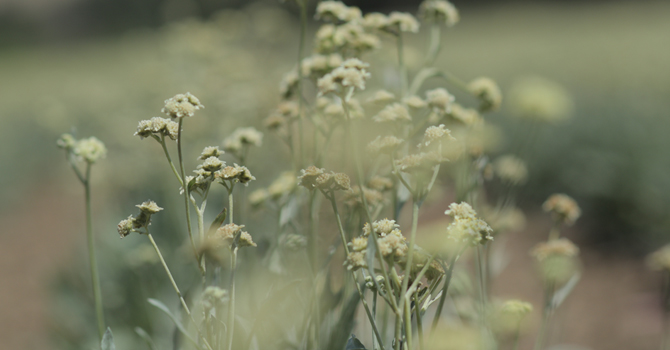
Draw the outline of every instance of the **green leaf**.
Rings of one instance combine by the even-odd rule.
[[[101,349],[104,350],[116,350],[115,346],[111,329],[108,327],[106,331],[103,336],[101,343]]]
[[[175,324],[178,330],[188,339],[199,348],[196,341],[194,340],[176,316],[174,316],[168,308],[160,301],[149,297],[148,302],[162,311],[168,315],[172,320]]]
[[[346,350],[366,350],[365,346],[352,334],[348,341],[346,346]]]
[[[157,349],[151,337],[145,330],[140,327],[137,327],[133,330],[147,343],[148,347],[152,350],[157,350]]]
[[[567,297],[572,291],[577,284],[581,277],[581,273],[575,273],[568,281],[565,285],[555,292],[552,298],[552,308],[556,308],[560,306]]]
[[[208,233],[211,234],[215,231],[225,222],[227,215],[227,210],[225,207],[216,217],[210,226]]]

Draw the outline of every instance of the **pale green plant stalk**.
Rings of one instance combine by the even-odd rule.
[[[178,135],[177,139],[178,157],[179,164],[181,177],[182,181],[182,188],[184,193],[185,213],[186,215],[187,229],[191,245],[195,254],[196,262],[200,268],[201,274],[205,275],[205,272],[201,266],[200,260],[198,257],[197,250],[193,236],[191,226],[191,221],[189,203],[189,192],[188,185],[186,181],[183,158],[182,149],[183,120],[184,118],[179,118],[178,125]],[[232,210],[231,213],[232,216]]]
[[[384,350],[383,339],[380,334],[375,320],[375,315],[371,312],[363,293],[357,281],[355,273],[352,270],[351,275],[355,284],[365,310],[372,327],[374,335],[380,347]],[[348,257],[349,253],[346,237],[335,198],[334,193],[332,191],[327,197],[330,201],[335,215],[343,245],[345,253]],[[376,307],[376,293],[372,304]],[[389,280],[387,279],[385,284],[388,286]],[[374,232],[370,233],[374,235]],[[373,280],[374,276],[372,276]]]
[[[91,200],[90,177],[91,167],[91,163],[87,162],[86,169],[86,174],[83,182],[85,191],[87,238],[88,245],[90,270],[93,287],[97,324],[100,340],[103,337],[105,328],[100,282],[98,270],[95,246],[94,240],[92,223]]]
[[[181,303],[184,310],[190,318],[194,325],[199,336],[202,340],[208,350],[213,350],[209,344],[206,338],[202,333],[199,328],[197,323],[193,317],[190,310],[181,293],[159,249],[147,227],[145,227],[146,233],[160,260],[165,270],[176,293],[179,298]]]
[[[548,330],[550,321],[551,321],[554,311],[552,303],[553,296],[555,291],[555,287],[551,284],[545,288],[545,304],[543,310],[543,317],[538,335],[535,343],[534,350],[540,350],[544,349]]]
[[[231,257],[231,272],[229,292],[230,297],[229,304],[227,322],[227,326],[228,334],[227,338],[228,342],[227,350],[232,350],[233,342],[234,331],[235,317],[235,279],[237,259],[237,255],[238,247],[234,246]],[[231,210],[231,219],[232,217],[232,208]]]
[[[90,184],[92,163],[86,160],[86,166],[85,175],[83,175],[75,163],[74,157],[70,150],[68,150],[68,161],[75,174],[84,187],[85,197],[85,210],[86,222],[87,244],[89,259],[89,263],[96,317],[99,338],[102,339],[105,331],[105,327],[103,307],[101,292],[100,281],[98,270],[94,238],[93,233],[91,202],[91,189]]]

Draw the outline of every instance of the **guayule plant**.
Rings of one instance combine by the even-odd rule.
[[[189,118],[206,118],[203,103],[189,92],[166,99],[162,111],[166,116],[139,121],[135,135],[158,143],[177,185],[160,191],[179,190],[181,208],[162,208],[151,199],[138,205],[139,212],[120,221],[116,229],[122,238],[134,233],[147,237],[179,301],[179,311],[152,297],[147,301],[167,315],[175,326],[174,348],[205,349],[490,349],[506,346],[518,347],[523,331],[523,320],[534,308],[521,300],[491,301],[490,283],[502,269],[491,253],[498,237],[523,226],[523,214],[514,204],[514,189],[525,182],[529,171],[518,156],[508,155],[489,161],[486,115],[501,108],[502,92],[491,78],[479,77],[467,82],[433,65],[440,55],[442,32],[459,23],[458,11],[449,1],[427,0],[420,5],[419,16],[428,30],[426,53],[420,67],[409,66],[405,59],[405,38],[420,32],[420,22],[412,13],[364,13],[337,0],[317,3],[314,18],[323,23],[314,35],[313,53],[306,58],[308,1],[296,1],[302,17],[297,65],[282,78],[278,94],[280,101],[264,122],[277,148],[285,149],[281,172],[251,166],[252,149],[263,147],[263,134],[252,127],[238,128],[198,153],[188,147]],[[581,215],[577,204],[566,195],[555,195],[542,206],[554,220],[547,241],[532,249],[545,291],[545,303],[536,349],[545,348],[555,312],[579,280],[578,248],[560,234]],[[150,229],[151,222],[167,215],[184,215],[186,228],[181,228],[194,278],[190,282],[177,280],[169,267],[185,261],[166,259],[160,248],[161,233]],[[445,210],[450,222],[431,234],[420,235],[421,206],[444,187],[451,187],[456,198]],[[86,188],[88,201],[88,175],[82,176],[75,164],[79,159],[86,164],[86,174],[102,152],[90,142],[65,136],[59,142]],[[379,86],[374,64],[375,51],[390,42],[396,48],[397,62],[391,83],[370,93],[370,86]],[[525,99],[529,117],[548,112]],[[245,188],[257,178],[268,184],[247,194]],[[270,223],[266,232],[254,232],[258,220]],[[136,333],[151,345],[152,335],[140,328]],[[503,190],[492,193],[490,183],[496,179]],[[99,322],[101,338],[105,323],[100,305]],[[466,97],[461,102],[451,93],[457,90]],[[97,274],[93,250],[90,270]],[[444,85],[427,89],[428,80]],[[464,261],[472,257],[472,270]],[[215,217],[207,212],[214,205]]]

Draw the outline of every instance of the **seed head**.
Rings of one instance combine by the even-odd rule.
[[[117,230],[121,237],[122,238],[126,237],[128,235],[133,231],[134,225],[134,218],[131,214],[128,218],[121,221],[119,223],[117,226]]]
[[[141,209],[139,210],[143,213],[150,215],[158,213],[158,212],[163,210],[164,209],[160,207],[153,201],[146,201],[141,204],[135,206]]]

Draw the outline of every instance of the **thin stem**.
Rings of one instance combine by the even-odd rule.
[[[363,292],[358,284],[355,272],[352,271],[351,275],[353,279],[360,297],[372,326],[374,334],[381,348],[384,349],[383,340],[376,325],[375,317],[373,313],[371,312],[366,300],[365,300]],[[332,192],[327,197],[330,201],[335,215],[343,245],[345,251],[348,257],[349,252],[348,245],[347,247],[346,237],[339,212],[337,206],[334,195],[333,196]],[[376,296],[373,300],[376,309]],[[385,283],[388,287],[388,278]]]
[[[184,184],[182,178],[177,171],[173,162],[170,155],[165,142],[165,136],[161,135],[159,142],[161,145],[168,162],[173,172],[173,173],[183,188]]]
[[[547,333],[549,326],[550,321],[553,314],[554,309],[552,303],[554,292],[554,288],[553,284],[545,286],[545,305],[543,311],[543,317],[540,329],[535,343],[534,350],[540,350],[544,349],[546,340]]]
[[[148,228],[144,228],[147,230],[146,233],[158,256],[165,270],[176,293],[179,298],[182,305],[185,311],[189,316],[195,327],[198,334],[201,338],[206,346],[208,350],[213,350],[209,344],[205,336],[201,332],[198,327],[196,322],[192,315],[190,310],[184,299],[182,294],[179,289],[174,279],[172,274],[165,261],[152,235],[149,233]]]
[[[303,97],[302,99],[303,84],[302,63],[306,38],[307,24],[307,11],[306,0],[304,1],[298,1],[300,9],[300,19],[301,23],[300,28],[300,37],[298,55],[298,64],[297,68],[298,72],[298,102],[299,114],[298,118],[299,146],[299,153],[300,157],[299,166],[301,169],[305,163],[305,149],[303,127]]]
[[[411,319],[410,300],[406,295],[409,283],[410,276],[413,257],[416,234],[418,224],[419,204],[415,199],[413,205],[412,224],[410,237],[410,241],[407,254],[407,260],[405,268],[405,273],[402,284],[400,297],[404,297],[405,307],[405,322],[407,346],[408,349],[412,349],[412,338]]]
[[[235,315],[235,275],[236,271],[237,255],[238,247],[234,247],[232,252],[231,259],[231,274],[229,291],[230,297],[228,312],[227,331],[228,329],[228,350],[232,350],[233,342],[234,329]],[[232,208],[231,211],[232,214]]]
[[[455,253],[450,262],[446,272],[445,280],[441,294],[439,303],[435,314],[433,320],[431,328],[434,331],[440,319],[440,318],[446,298],[448,290],[451,280],[453,274],[453,270],[456,262],[467,246],[463,246]]]
[[[92,222],[91,199],[90,181],[91,163],[87,162],[86,167],[86,174],[83,182],[85,190],[85,206],[86,216],[87,238],[90,270],[94,296],[95,308],[99,337],[102,339],[105,329],[101,291],[100,282],[98,271],[94,240]]]
[[[233,217],[234,211],[233,212],[234,207],[234,203],[233,192],[234,183],[231,183],[231,184],[230,188],[226,187],[228,190],[228,194],[229,214],[229,223],[233,223],[234,221],[234,215]]]
[[[416,320],[419,338],[419,349],[422,350],[424,349],[424,345],[423,326],[422,321],[421,308],[419,302],[416,295],[414,295],[415,306],[416,316]]]
[[[373,294],[372,314],[372,317],[376,324],[376,317],[377,301],[377,297],[378,291],[374,289]],[[377,343],[374,330],[373,331],[373,339],[372,337],[373,345],[373,350],[377,350]]]
[[[193,236],[191,227],[191,223],[189,203],[189,193],[188,184],[184,182],[186,182],[182,150],[183,119],[184,118],[179,118],[178,125],[178,137],[177,139],[178,157],[182,182],[182,188],[184,193],[185,213],[186,213],[187,229],[191,245],[198,265],[201,271],[201,275],[205,273],[200,266],[200,262],[198,256],[197,250]]]
[[[435,61],[440,50],[441,46],[441,39],[440,41],[441,31],[440,25],[436,20],[431,26],[430,30],[429,43],[429,47],[425,62],[424,61],[424,66],[428,66],[432,65]]]
[[[404,97],[407,91],[407,70],[404,61],[404,55],[403,44],[402,33],[398,33],[397,40],[397,47],[398,61],[400,74],[401,92],[401,96]]]

